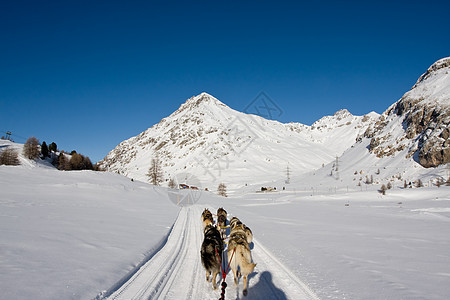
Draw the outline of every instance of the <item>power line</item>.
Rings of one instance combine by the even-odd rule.
[[[15,141],[16,139],[17,141],[17,139],[25,141],[29,138],[26,138],[16,134],[14,134],[10,131],[8,131],[0,130],[0,132],[4,133],[5,135],[6,133],[6,139],[11,140],[11,135]]]

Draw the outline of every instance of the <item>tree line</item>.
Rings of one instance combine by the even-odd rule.
[[[32,160],[47,160],[54,165],[57,169],[66,171],[75,170],[99,170],[97,166],[92,164],[90,158],[78,153],[74,150],[69,154],[66,153],[57,149],[57,144],[54,142],[48,145],[45,141],[41,144],[36,137],[31,137],[24,143],[22,155],[26,158]],[[0,153],[0,165],[19,165],[20,163],[18,150],[6,147]]]

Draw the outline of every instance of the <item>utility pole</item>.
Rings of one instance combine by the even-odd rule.
[[[336,174],[335,172],[336,180],[340,179],[339,178],[339,157],[337,156],[336,155],[335,168]]]
[[[286,174],[287,178],[285,182],[286,184],[290,184],[290,177],[291,171],[290,173],[289,163],[288,163],[286,171]]]

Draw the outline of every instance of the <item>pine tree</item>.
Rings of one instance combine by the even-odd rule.
[[[23,154],[26,158],[31,159],[37,159],[39,156],[40,151],[39,150],[39,141],[38,139],[34,137],[30,137],[25,143],[23,149]]]
[[[381,195],[385,195],[387,188],[384,184],[381,186],[381,188],[379,192],[383,194]]]
[[[49,149],[45,141],[44,141],[41,146],[41,154],[44,159],[47,157],[49,157]]]
[[[218,195],[225,197],[227,197],[226,189],[226,185],[224,183],[220,183],[218,187]]]
[[[54,142],[53,142],[49,145],[48,149],[49,147],[49,151],[54,152],[56,153],[57,151],[57,144]]]
[[[163,173],[161,163],[158,157],[152,159],[150,168],[149,169],[147,175],[149,178],[150,183],[154,185],[159,185],[162,183],[163,179]]]
[[[16,165],[20,165],[20,162],[18,158],[18,154],[16,150],[8,148],[7,148],[0,152],[0,165],[10,165],[14,166]]]
[[[68,161],[66,157],[64,152],[63,151],[59,153],[57,167],[60,170],[70,170],[70,166]]]
[[[174,179],[172,178],[171,178],[168,183],[168,187],[172,189],[175,189],[176,188],[176,184]]]
[[[71,157],[69,163],[71,171],[72,170],[82,170],[83,168],[83,158],[80,154],[74,153]]]
[[[93,170],[94,168],[94,167],[89,157],[85,156],[81,156],[83,157],[83,169],[86,170]]]

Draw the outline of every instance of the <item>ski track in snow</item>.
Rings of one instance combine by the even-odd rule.
[[[217,277],[217,289],[213,290],[212,283],[205,281],[205,271],[201,263],[200,254],[200,249],[203,239],[203,235],[201,223],[201,213],[203,209],[199,206],[191,206],[182,208],[165,245],[126,282],[107,298],[112,300],[131,299],[220,299],[220,291],[221,275]],[[230,268],[226,278],[227,286],[225,298],[229,299],[319,299],[306,285],[284,266],[258,242],[254,240],[254,248],[252,252],[253,260],[257,265],[253,273],[249,275],[248,297],[244,297],[242,293],[242,277],[236,287],[234,283],[234,277]]]

